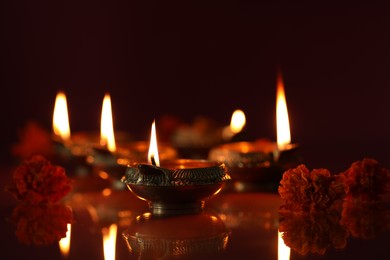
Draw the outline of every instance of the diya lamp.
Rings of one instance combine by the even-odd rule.
[[[116,165],[116,158],[114,155],[117,149],[115,138],[113,122],[112,110],[111,105],[111,99],[110,94],[106,93],[103,99],[101,115],[100,132],[100,137],[99,144],[94,144],[92,147],[92,153],[88,158],[88,162],[94,165],[109,166]]]
[[[298,150],[298,144],[292,144],[291,141],[289,121],[286,101],[284,92],[283,81],[279,74],[277,85],[277,100],[276,104],[277,130],[277,143],[273,142],[267,139],[259,139],[251,142],[247,141],[234,142],[222,144],[212,148],[208,156],[209,160],[221,161],[225,163],[234,181],[234,188],[238,190],[248,190],[252,186],[256,187],[260,184],[264,184],[274,189],[278,184],[284,171],[288,169],[296,166],[303,162]]]
[[[117,144],[114,132],[110,95],[106,94],[103,101],[101,120],[101,132],[99,145],[94,145],[92,148],[92,154],[87,157],[87,162],[94,166],[94,171],[102,178],[108,178],[113,180],[117,187],[125,188],[125,185],[120,180],[129,164],[142,160],[146,160],[148,151],[148,143],[143,141],[122,142]],[[168,145],[163,145],[161,154],[164,159],[176,159],[177,153],[175,149]]]
[[[223,142],[221,131],[221,129],[214,120],[205,116],[197,116],[191,124],[181,124],[172,134],[171,138],[171,142],[178,151],[180,158],[202,159],[206,159],[210,148]]]
[[[197,117],[191,125],[183,125],[179,127],[173,132],[171,141],[178,151],[182,158],[206,159],[211,148],[219,144],[231,141],[238,137],[245,125],[246,121],[244,111],[238,109],[233,112],[232,117],[231,124],[223,127],[218,126],[212,119],[202,116]]]
[[[71,152],[69,148],[71,144],[70,134],[71,136],[70,128],[66,96],[64,92],[61,91],[56,94],[52,125],[54,134],[53,139],[56,144],[58,144],[58,149],[64,149],[58,151],[62,156],[62,154],[66,155]]]
[[[99,143],[93,143],[91,146],[91,153],[87,156],[86,161],[92,168],[93,173],[102,179],[110,182],[114,190],[121,190],[125,188],[125,185],[120,180],[126,169],[126,165],[120,163],[120,159],[118,155],[119,148],[118,150],[114,131],[111,98],[107,92],[103,98],[101,115],[100,134],[100,138]]]
[[[179,159],[165,160],[160,163],[155,126],[155,121],[152,126],[148,159],[148,163],[134,163],[128,166],[124,176],[122,178],[122,182],[126,184],[129,190],[140,199],[147,201],[152,214],[157,215],[187,214],[192,213],[198,213],[203,210],[205,201],[219,193],[230,178],[224,163],[209,160],[199,159]]]
[[[52,139],[54,144],[55,149],[55,161],[63,166],[68,169],[68,174],[79,175],[86,175],[90,170],[86,163],[87,147],[81,146],[76,143],[72,141],[69,120],[66,95],[63,91],[59,91],[56,96],[54,109],[52,126],[53,128],[53,135]]]
[[[246,118],[245,114],[242,110],[238,109],[236,109],[232,114],[230,125],[224,127],[221,134],[224,142],[232,142],[236,140],[239,140],[241,138],[238,136],[242,135],[244,129],[246,124]]]

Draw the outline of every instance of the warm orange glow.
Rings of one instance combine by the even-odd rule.
[[[102,195],[106,197],[110,196],[112,194],[112,190],[110,188],[106,188],[102,190]]]
[[[116,248],[117,229],[117,225],[115,224],[111,224],[110,227],[102,229],[103,241],[104,260],[115,260]]]
[[[70,139],[70,130],[68,113],[67,104],[67,100],[65,94],[66,93],[59,91],[61,92],[58,92],[56,97],[53,116],[53,131],[55,135],[61,137],[62,141],[67,143]]]
[[[287,107],[282,77],[279,73],[277,81],[277,91],[276,110],[277,132],[277,142],[279,150],[284,150],[287,145],[291,143],[290,130],[288,112]]]
[[[69,254],[70,248],[71,230],[71,225],[69,222],[67,225],[67,229],[66,236],[59,241],[59,245],[61,253],[65,259]]]
[[[278,260],[289,260],[290,258],[290,253],[291,249],[287,246],[286,246],[282,237],[282,235],[283,233],[278,231]]]
[[[116,146],[114,133],[113,124],[112,112],[111,105],[111,99],[109,94],[105,94],[103,101],[101,119],[101,135],[100,142],[102,146],[106,146],[109,151],[114,152],[116,151]]]
[[[148,162],[157,166],[160,166],[158,150],[156,133],[155,122],[154,120],[151,129],[151,133],[150,144],[148,154]],[[153,157],[154,163],[152,160]]]
[[[107,172],[103,171],[99,171],[98,176],[101,178],[106,180],[110,178],[109,174]]]

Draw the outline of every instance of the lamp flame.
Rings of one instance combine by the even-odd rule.
[[[234,111],[231,118],[231,122],[229,126],[223,128],[222,133],[222,135],[223,139],[228,140],[232,139],[234,135],[235,135],[242,131],[246,123],[246,119],[245,115],[243,111],[239,109],[238,109]]]
[[[239,133],[244,127],[246,123],[246,118],[244,112],[241,110],[238,109],[234,111],[232,115],[230,126],[231,131],[235,134]]]
[[[101,123],[101,134],[100,143],[102,146],[106,146],[107,148],[110,152],[115,152],[116,150],[115,136],[114,135],[113,122],[111,104],[111,100],[110,96],[107,92],[104,97],[102,106]]]
[[[279,73],[277,80],[277,92],[276,109],[277,131],[277,141],[278,149],[280,150],[284,150],[288,144],[290,144],[291,141],[290,130],[288,112],[287,107],[284,89],[283,80],[281,75]]]
[[[280,232],[278,229],[278,260],[289,260],[290,258],[290,253],[291,249],[287,246],[286,246],[282,237],[283,232]]]
[[[111,224],[109,228],[103,228],[102,231],[103,241],[103,245],[104,259],[107,260],[115,260],[116,248],[117,229],[117,225],[115,224]]]
[[[63,142],[68,142],[70,139],[70,130],[68,113],[66,96],[64,92],[61,91],[57,93],[55,103],[53,117],[53,131],[55,135],[60,137],[61,138]]]
[[[150,143],[148,154],[148,162],[154,165],[159,166],[160,166],[159,156],[158,151],[157,141],[155,125],[155,119],[152,124],[151,130],[151,134]]]
[[[71,225],[69,222],[67,225],[67,229],[66,236],[59,241],[59,245],[61,253],[65,259],[69,254],[70,248],[71,230]]]

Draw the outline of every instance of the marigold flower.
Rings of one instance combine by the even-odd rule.
[[[390,191],[390,170],[380,166],[376,160],[369,158],[364,158],[363,160],[352,163],[350,167],[345,171],[339,174],[345,176],[345,182],[347,189],[347,199],[373,200],[380,200],[380,196],[385,193]]]
[[[299,215],[299,213],[306,214],[314,214],[326,211],[333,205],[335,201],[345,197],[345,191],[344,182],[339,179],[344,177],[342,176],[331,175],[328,169],[316,169],[309,171],[305,165],[301,164],[295,168],[290,169],[284,172],[278,188],[278,191],[281,197],[284,201],[284,205],[282,205],[281,210],[292,211]]]
[[[13,185],[6,189],[13,194],[15,198],[30,204],[49,203],[55,203],[61,199],[71,191],[71,181],[67,176],[63,167],[54,165],[44,157],[40,155],[32,157],[29,159],[22,162],[13,172]]]

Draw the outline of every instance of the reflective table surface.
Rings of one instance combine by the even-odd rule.
[[[286,248],[278,231],[281,221],[278,210],[282,203],[280,196],[275,190],[253,189],[240,192],[230,186],[225,187],[220,193],[206,201],[203,211],[197,214],[185,214],[166,216],[155,216],[150,213],[147,202],[140,200],[126,188],[101,179],[94,175],[83,177],[73,177],[74,185],[73,189],[57,207],[42,208],[38,207],[26,207],[20,204],[7,192],[0,192],[1,216],[0,220],[2,259],[390,259],[389,196],[385,198],[384,206],[379,213],[371,210],[361,211],[353,209],[349,221],[354,227],[344,227],[334,226],[326,220],[316,222],[297,219],[286,221],[283,225],[292,225],[286,228],[297,232],[291,238],[295,248]],[[61,246],[55,235],[60,226],[66,224],[66,214],[70,209],[72,220],[68,229],[69,247]],[[1,168],[1,184],[10,182],[12,168]],[[305,250],[310,252],[302,254]]]

